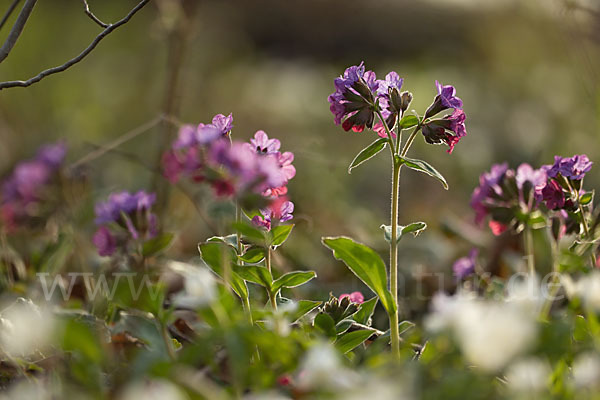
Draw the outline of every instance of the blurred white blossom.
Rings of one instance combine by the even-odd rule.
[[[552,372],[547,362],[537,358],[527,358],[518,361],[510,365],[506,373],[506,378],[509,388],[515,392],[530,393],[534,393],[542,391],[546,388],[550,376]]]
[[[357,373],[346,368],[341,362],[338,353],[330,343],[322,343],[314,346],[308,351],[302,363],[298,377],[298,386],[304,390],[319,389],[323,388],[336,389],[351,388],[357,377]]]
[[[600,382],[600,355],[591,352],[580,354],[573,362],[572,371],[574,382],[577,387],[582,388],[597,387]]]
[[[189,398],[179,387],[169,381],[156,379],[157,380],[140,381],[129,384],[118,397],[119,400],[188,400]]]
[[[582,277],[577,281],[575,283],[569,276],[565,275],[561,276],[561,281],[569,298],[577,297],[580,298],[584,306],[588,309],[596,311],[600,311],[600,272],[594,271],[589,274]]]
[[[168,265],[170,269],[180,275],[184,278],[184,290],[176,294],[173,298],[173,303],[177,306],[189,308],[195,308],[209,304],[215,300],[217,294],[216,281],[214,276],[204,264],[198,266],[175,261],[170,261]]]
[[[31,300],[20,298],[0,313],[0,347],[3,351],[12,356],[27,356],[42,350],[49,344],[56,326],[55,319],[51,311],[47,309],[42,309],[36,305]]]

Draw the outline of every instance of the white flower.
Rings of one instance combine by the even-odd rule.
[[[170,269],[184,277],[184,290],[176,294],[173,298],[173,303],[177,306],[189,308],[195,308],[209,304],[214,301],[217,295],[216,285],[216,281],[213,274],[206,265],[201,265],[197,266],[185,263],[175,261],[171,261],[168,265]]]
[[[536,333],[536,326],[535,319],[530,313],[517,304],[476,299],[462,294],[451,297],[443,295],[438,295],[434,298],[433,305],[434,312],[426,318],[425,325],[427,329],[435,331],[446,329],[451,330],[466,359],[471,363],[489,372],[496,372],[506,365],[509,361],[527,349],[535,339]]]
[[[304,389],[314,389],[321,388],[340,389],[352,387],[357,378],[356,373],[344,367],[340,360],[337,352],[330,343],[323,343],[313,346],[307,353],[303,361],[298,377],[298,386]]]
[[[569,297],[579,297],[582,301],[585,308],[600,312],[600,272],[595,271],[581,278],[574,284],[569,278],[562,278],[563,286],[564,284]]]
[[[539,392],[545,389],[552,371],[546,362],[537,358],[526,358],[518,361],[510,366],[506,373],[506,378],[509,388],[516,392],[526,392],[530,393],[535,392]]]
[[[128,385],[118,397],[119,400],[188,400],[189,398],[185,393],[174,384],[166,380],[155,379],[157,380],[145,381],[139,381]]]
[[[20,298],[0,313],[0,347],[3,351],[12,356],[27,356],[42,350],[50,342],[56,323],[51,311],[46,309],[41,309],[30,300],[22,298]]]
[[[578,356],[573,363],[572,370],[573,378],[576,386],[582,388],[593,387],[598,386],[600,378],[600,358],[597,354],[589,352],[590,353],[585,353]]]

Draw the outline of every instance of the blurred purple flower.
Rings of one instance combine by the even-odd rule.
[[[474,191],[472,195],[470,204],[476,213],[475,220],[477,224],[481,224],[483,220],[488,214],[488,209],[485,203],[487,199],[494,195],[498,196],[502,194],[502,190],[499,184],[504,177],[508,170],[508,166],[507,162],[502,164],[496,164],[492,166],[490,172],[486,172],[481,175],[479,179],[479,186]]]
[[[479,251],[475,247],[469,252],[469,256],[460,258],[453,264],[453,273],[457,279],[462,280],[467,277],[471,275],[475,272],[476,261]]]
[[[268,230],[271,230],[271,225],[274,220],[281,222],[285,222],[290,220],[293,218],[294,204],[285,197],[278,197],[268,207],[260,210],[260,214],[253,217],[252,221],[255,225],[264,227]]]
[[[250,145],[253,150],[260,154],[274,154],[278,153],[281,145],[280,141],[277,139],[269,139],[268,135],[264,131],[260,130],[255,133],[254,137],[250,139]]]
[[[222,114],[218,114],[213,117],[211,124],[206,124],[200,123],[197,127],[187,124],[182,126],[179,131],[178,137],[173,146],[174,149],[181,149],[197,145],[201,145],[210,143],[219,138],[227,135],[231,130],[233,126],[233,119],[232,115],[226,116]]]
[[[37,153],[36,159],[44,163],[52,168],[59,168],[63,162],[65,158],[67,150],[66,144],[63,141],[52,144],[45,145],[40,148]]]
[[[562,208],[565,204],[565,198],[562,187],[552,178],[545,187],[541,190],[542,197],[546,204],[547,208],[553,210]]]
[[[543,167],[546,171],[549,178],[554,178],[559,174],[566,178],[574,180],[581,180],[585,175],[585,174],[591,170],[593,164],[586,155],[575,155],[569,158],[564,158],[560,156],[554,156],[555,161],[553,165],[546,165]]]
[[[101,225],[98,229],[94,235],[92,241],[96,247],[100,256],[110,256],[115,252],[116,248],[116,240],[107,227]]]

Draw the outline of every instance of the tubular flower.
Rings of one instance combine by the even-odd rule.
[[[293,218],[294,204],[285,197],[278,197],[268,207],[260,210],[260,214],[253,217],[252,221],[255,225],[264,227],[268,231],[270,230],[274,221],[285,222],[290,220]]]
[[[547,165],[543,167],[546,171],[549,178],[556,178],[559,174],[563,177],[572,180],[580,180],[584,178],[585,174],[591,170],[593,164],[586,155],[574,155],[573,157],[567,158],[559,156],[555,156],[555,161],[553,165]]]
[[[430,118],[442,111],[452,108],[456,110],[458,109],[462,109],[463,104],[461,99],[456,96],[456,89],[451,85],[447,85],[445,86],[441,84],[436,80],[435,84],[438,92],[437,96],[434,99],[434,101],[427,110],[425,114],[425,118]]]
[[[354,132],[362,132],[365,127],[372,128],[374,119],[375,101],[375,95],[379,84],[373,71],[365,71],[364,63],[361,62],[358,66],[352,66],[346,69],[343,75],[334,80],[335,90],[328,98],[330,105],[330,109],[334,116],[334,120],[337,125],[341,124],[344,130],[348,132],[351,128]]]
[[[462,137],[466,136],[466,132],[465,121],[466,117],[462,109],[455,109],[453,113],[441,119],[432,120],[424,124],[421,129],[427,143],[434,144],[438,144],[445,143],[449,146],[448,153],[452,153],[454,147]]]
[[[462,280],[471,275],[475,272],[476,261],[479,251],[475,248],[470,251],[469,256],[460,258],[453,264],[453,272],[455,276],[458,280]]]

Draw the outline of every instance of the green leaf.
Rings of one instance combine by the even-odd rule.
[[[198,247],[201,257],[210,268],[219,276],[225,280],[223,269],[225,265],[233,266],[236,258],[236,252],[234,248],[224,243],[216,241],[201,243]],[[244,298],[248,298],[248,290],[245,281],[232,271],[229,275],[229,284],[239,297]]]
[[[419,118],[413,115],[405,115],[400,121],[399,125],[400,129],[405,129],[410,128],[419,124]]]
[[[344,354],[347,353],[363,343],[371,336],[372,336],[372,332],[367,330],[358,330],[352,332],[346,333],[342,335],[336,340],[335,345],[338,350]]]
[[[374,297],[368,300],[361,304],[359,310],[352,316],[353,320],[361,324],[366,325],[370,325],[369,322],[370,319],[373,314],[378,301],[378,297]]]
[[[366,284],[380,299],[384,307],[388,312],[392,312],[396,310],[396,305],[391,294],[387,289],[387,278],[385,265],[377,253],[368,247],[349,238],[345,237],[326,237],[322,239],[324,245],[332,250],[335,258],[344,262],[354,274]]]
[[[406,320],[405,321],[401,321],[398,326],[399,336],[400,336],[407,332],[416,326],[415,325],[413,322]]]
[[[295,272],[290,272],[283,275],[273,282],[272,289],[273,293],[277,293],[282,287],[291,288],[299,286],[307,282],[316,277],[316,273],[313,271],[293,271]]]
[[[254,265],[250,265],[244,266],[236,265],[232,268],[238,276],[247,281],[255,283],[265,287],[271,289],[273,283],[273,279],[271,274],[266,267]]]
[[[352,325],[355,322],[351,319],[343,319],[336,324],[336,331],[338,335],[342,334],[348,330]]]
[[[426,174],[439,180],[442,184],[445,189],[448,190],[448,185],[444,177],[432,166],[428,163],[422,160],[412,159],[396,155],[396,160],[400,163],[407,166],[407,167],[417,171],[422,172]]]
[[[350,174],[352,169],[356,168],[363,163],[376,155],[383,150],[386,146],[388,139],[386,138],[379,138],[358,153],[348,168],[348,173]]]
[[[273,228],[271,232],[271,246],[275,248],[281,245],[286,241],[292,230],[295,224],[290,224],[288,225],[280,225]]]
[[[423,231],[427,228],[427,224],[423,222],[416,222],[405,226],[399,225],[397,227],[397,242],[399,242],[402,237],[406,234],[411,233],[416,237]],[[391,242],[391,226],[387,225],[381,225],[380,228],[384,230],[384,237],[387,242]]]
[[[580,204],[585,205],[586,205],[592,202],[594,195],[594,191],[590,191],[592,192],[588,192],[582,195],[579,200]]]
[[[317,301],[301,300],[296,303],[296,306],[294,310],[290,312],[289,317],[289,321],[295,322],[322,304],[322,301]]]
[[[266,237],[265,232],[255,227],[243,222],[237,222],[232,224],[233,229],[240,233],[247,239],[258,244],[264,244]]]
[[[83,356],[90,362],[100,363],[103,358],[104,352],[96,334],[91,326],[74,319],[67,321],[61,336],[62,340],[62,346],[63,350],[80,353]]]
[[[335,338],[337,334],[336,335],[335,323],[332,317],[327,314],[318,313],[314,320],[314,326],[322,333],[328,337]]]
[[[249,249],[241,256],[239,256],[239,259],[245,262],[253,264],[259,263],[261,261],[266,257],[266,251],[264,248],[260,247],[253,247]]]
[[[144,242],[142,249],[142,253],[144,257],[149,257],[155,255],[164,250],[171,244],[174,237],[174,233],[164,233],[161,235],[151,239]]]
[[[219,242],[227,244],[237,249],[237,236],[236,234],[233,234],[222,237],[223,236],[214,236],[207,239],[207,242]]]

